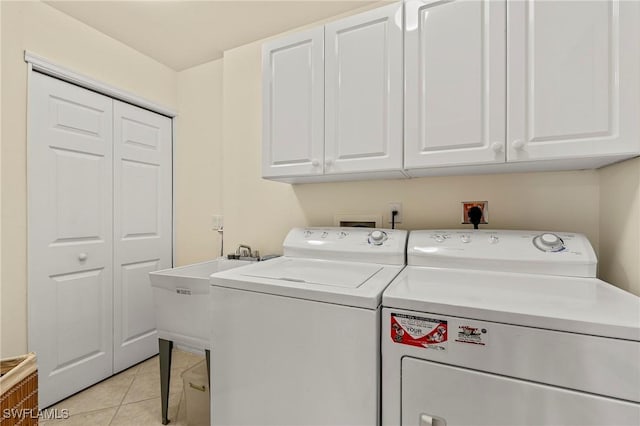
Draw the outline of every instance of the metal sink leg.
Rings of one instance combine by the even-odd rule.
[[[158,339],[159,345],[159,359],[160,363],[161,389],[162,424],[166,426],[169,422],[168,415],[169,390],[170,382],[171,362],[173,343],[173,341],[162,339]]]

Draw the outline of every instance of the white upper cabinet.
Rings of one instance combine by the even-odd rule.
[[[396,170],[402,170],[402,92],[403,88],[402,63],[402,3],[398,3],[329,23],[325,27],[325,174],[334,174]]]
[[[321,27],[287,36],[265,44],[263,48],[263,112],[262,167],[263,177],[281,177],[301,175],[318,175],[323,173],[324,155],[324,65],[323,58],[324,28]]]
[[[474,164],[501,163],[505,161],[505,133],[506,1],[488,0],[429,1],[411,0],[406,3],[405,68],[405,168],[410,169]]]
[[[263,51],[264,116],[263,155],[263,177],[296,182],[456,174],[564,170],[594,168],[640,155],[640,1],[607,0],[406,0],[326,24],[322,27],[289,36],[266,44]]]
[[[508,162],[548,159],[576,159],[590,157],[606,162],[608,157],[637,155],[640,148],[640,6],[637,1],[600,0],[594,1],[529,1],[509,1],[509,51],[508,62],[509,84],[507,151]]]

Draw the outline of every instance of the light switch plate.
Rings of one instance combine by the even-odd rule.
[[[213,230],[219,230],[223,228],[223,215],[212,215],[212,223],[211,225]]]

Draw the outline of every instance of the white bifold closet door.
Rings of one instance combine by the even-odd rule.
[[[172,187],[171,119],[119,101],[114,101],[114,252],[114,372],[118,372],[159,352],[149,272],[171,267]]]
[[[112,374],[113,366],[112,319],[112,99],[37,73],[33,73],[30,82],[28,168],[28,250],[29,350],[37,353],[39,376],[39,407],[44,407]]]
[[[39,372],[39,406],[43,408],[156,353],[157,345],[150,285],[147,272],[171,266],[171,120],[167,118],[33,71],[30,79],[28,165],[28,260],[29,350],[37,353]]]

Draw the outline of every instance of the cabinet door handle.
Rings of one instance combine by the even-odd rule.
[[[325,161],[325,165],[328,167],[332,166],[333,162],[333,159],[329,158],[328,157]]]
[[[504,143],[500,142],[494,142],[491,144],[491,148],[495,153],[499,153],[502,152],[504,145]]]
[[[525,145],[525,142],[522,140],[518,139],[513,141],[512,146],[515,150],[523,150]]]
[[[85,253],[80,253],[78,256],[78,260],[82,262],[83,261],[85,261],[88,257],[89,256]]]
[[[317,159],[313,159],[312,162],[311,161],[313,167],[317,167],[321,164],[320,163]]]

